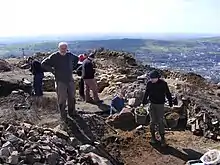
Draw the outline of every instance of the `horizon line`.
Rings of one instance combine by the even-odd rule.
[[[106,37],[115,37],[115,35],[119,37],[122,37],[128,35],[128,36],[131,35],[133,36],[138,35],[161,35],[159,34],[166,35],[200,35],[207,35],[216,36],[216,37],[220,36],[220,33],[204,33],[190,32],[192,33],[184,32],[143,32],[121,33],[117,32],[119,33],[112,32],[114,33],[94,33],[90,32],[92,33],[70,33],[58,34],[60,33],[55,34],[51,34],[33,35],[25,35],[17,36],[19,35],[11,36],[0,36],[0,39],[14,38],[18,38],[23,37],[21,38],[32,37],[64,37],[70,36],[68,37],[74,36],[81,37],[79,36],[86,37],[88,34],[90,38],[91,36],[96,37],[101,37],[99,36]],[[142,37],[146,37],[148,36],[144,36]]]

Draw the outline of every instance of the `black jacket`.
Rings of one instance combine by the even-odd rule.
[[[43,70],[41,66],[41,63],[39,61],[35,60],[31,63],[31,66],[30,71],[31,71],[33,75],[42,74],[43,76]]]
[[[69,52],[67,52],[63,57],[59,52],[55,52],[48,57],[42,61],[42,65],[43,69],[44,69],[49,72],[53,73],[55,75],[55,79],[56,81],[60,81],[66,83],[68,83],[73,80],[73,78],[72,73],[74,69],[76,69],[78,61],[78,57]]]
[[[95,71],[93,62],[88,58],[87,59],[83,61],[82,68],[82,78],[85,79],[94,79]]]
[[[82,64],[80,66],[79,64],[76,70],[76,73],[78,76],[82,76]]]
[[[167,84],[164,80],[159,79],[156,83],[152,83],[151,81],[148,82],[146,88],[143,100],[143,102],[142,102],[144,105],[147,104],[148,100],[148,96],[150,101],[150,102],[156,104],[164,104],[165,102],[165,98],[166,96],[169,102],[169,105],[172,106],[172,97]]]

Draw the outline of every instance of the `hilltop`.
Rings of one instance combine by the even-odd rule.
[[[0,90],[3,92],[0,98],[0,121],[3,125],[5,138],[8,133],[20,138],[17,140],[25,142],[25,148],[22,143],[13,142],[13,145],[20,145],[18,152],[22,155],[19,159],[29,162],[47,162],[55,159],[47,156],[55,152],[56,154],[55,158],[64,164],[67,161],[89,161],[86,159],[82,159],[82,152],[88,152],[87,150],[81,151],[83,144],[90,144],[85,135],[101,143],[103,146],[115,159],[128,165],[138,164],[149,165],[155,164],[182,165],[189,159],[197,159],[210,148],[218,147],[219,131],[215,124],[209,123],[210,119],[214,123],[220,119],[220,96],[219,86],[208,82],[202,77],[193,73],[187,73],[185,74],[168,70],[159,70],[168,83],[173,94],[178,96],[179,105],[174,110],[182,113],[183,120],[179,123],[185,124],[178,129],[167,129],[167,139],[170,147],[164,150],[160,148],[149,145],[150,136],[148,126],[137,127],[134,121],[134,116],[128,113],[118,118],[107,118],[108,115],[107,110],[111,99],[119,89],[125,89],[127,103],[133,110],[140,105],[145,87],[144,80],[137,78],[155,68],[139,64],[131,53],[102,49],[97,52],[96,57],[97,73],[96,77],[98,84],[100,96],[104,101],[103,106],[98,106],[85,103],[80,100],[77,92],[77,109],[81,117],[69,125],[69,130],[63,132],[59,127],[59,112],[56,111],[56,96],[54,86],[54,80],[51,74],[45,72],[44,85],[44,95],[42,100],[38,104],[33,98],[28,95],[30,85],[22,83],[22,78],[33,81],[27,67],[23,67],[26,62],[21,59],[7,59],[4,65],[0,78]],[[50,54],[38,53],[32,56],[40,61]],[[99,154],[111,160],[109,156],[86,146],[88,150]],[[194,131],[190,126],[196,121],[200,122]],[[80,77],[73,75],[77,85]],[[71,153],[79,153],[77,156],[70,157]],[[35,159],[29,159],[26,149],[31,156]],[[48,139],[51,141],[46,144],[44,139]],[[207,117],[207,119],[203,119],[203,115]],[[187,127],[185,118],[187,115]],[[134,103],[129,103],[132,99]],[[13,130],[18,131],[13,134]],[[25,130],[23,134],[21,130]]]

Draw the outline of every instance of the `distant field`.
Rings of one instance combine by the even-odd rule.
[[[157,40],[135,39],[118,39],[102,40],[80,41],[72,41],[68,42],[70,51],[77,54],[87,52],[96,48],[104,47],[106,49],[116,50],[129,52],[135,54],[136,59],[141,62],[145,64],[149,64],[156,67],[161,68],[172,69],[185,72],[194,72],[200,74],[206,78],[211,80],[215,82],[220,82],[220,37],[213,38],[207,38],[199,39],[183,40],[171,41]],[[36,52],[52,52],[57,50],[57,46],[58,42],[37,42],[39,43],[16,44],[0,45],[0,57],[4,58],[9,57],[15,57],[22,56],[22,47],[24,50],[26,56],[32,55]]]
[[[69,42],[70,50],[75,53],[79,53],[87,51],[96,48],[102,47],[115,50],[121,50],[130,52],[135,53],[143,54],[152,53],[158,54],[165,53],[186,53],[194,51],[202,51],[208,49],[215,54],[220,54],[212,49],[215,47],[220,47],[220,37],[216,38],[210,38],[190,40],[169,41],[157,40],[135,39],[116,39],[104,40],[82,41],[73,41]],[[26,55],[31,55],[36,52],[49,52],[57,50],[57,42],[41,42],[37,43],[17,44],[0,45],[0,57],[17,56],[22,56],[22,47],[24,50]]]

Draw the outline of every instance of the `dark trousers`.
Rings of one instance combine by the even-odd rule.
[[[81,77],[79,84],[79,93],[82,98],[85,98],[84,87],[84,81]]]
[[[155,136],[155,130],[157,125],[159,127],[159,131],[160,135],[162,135],[163,136],[165,132],[164,127],[163,119],[164,115],[164,104],[155,104],[151,103],[150,106],[149,112],[150,118],[150,129],[152,136]]]
[[[37,74],[35,75],[34,76],[33,86],[34,90],[35,96],[42,96],[43,94],[42,84],[43,80],[43,75],[41,74]]]

